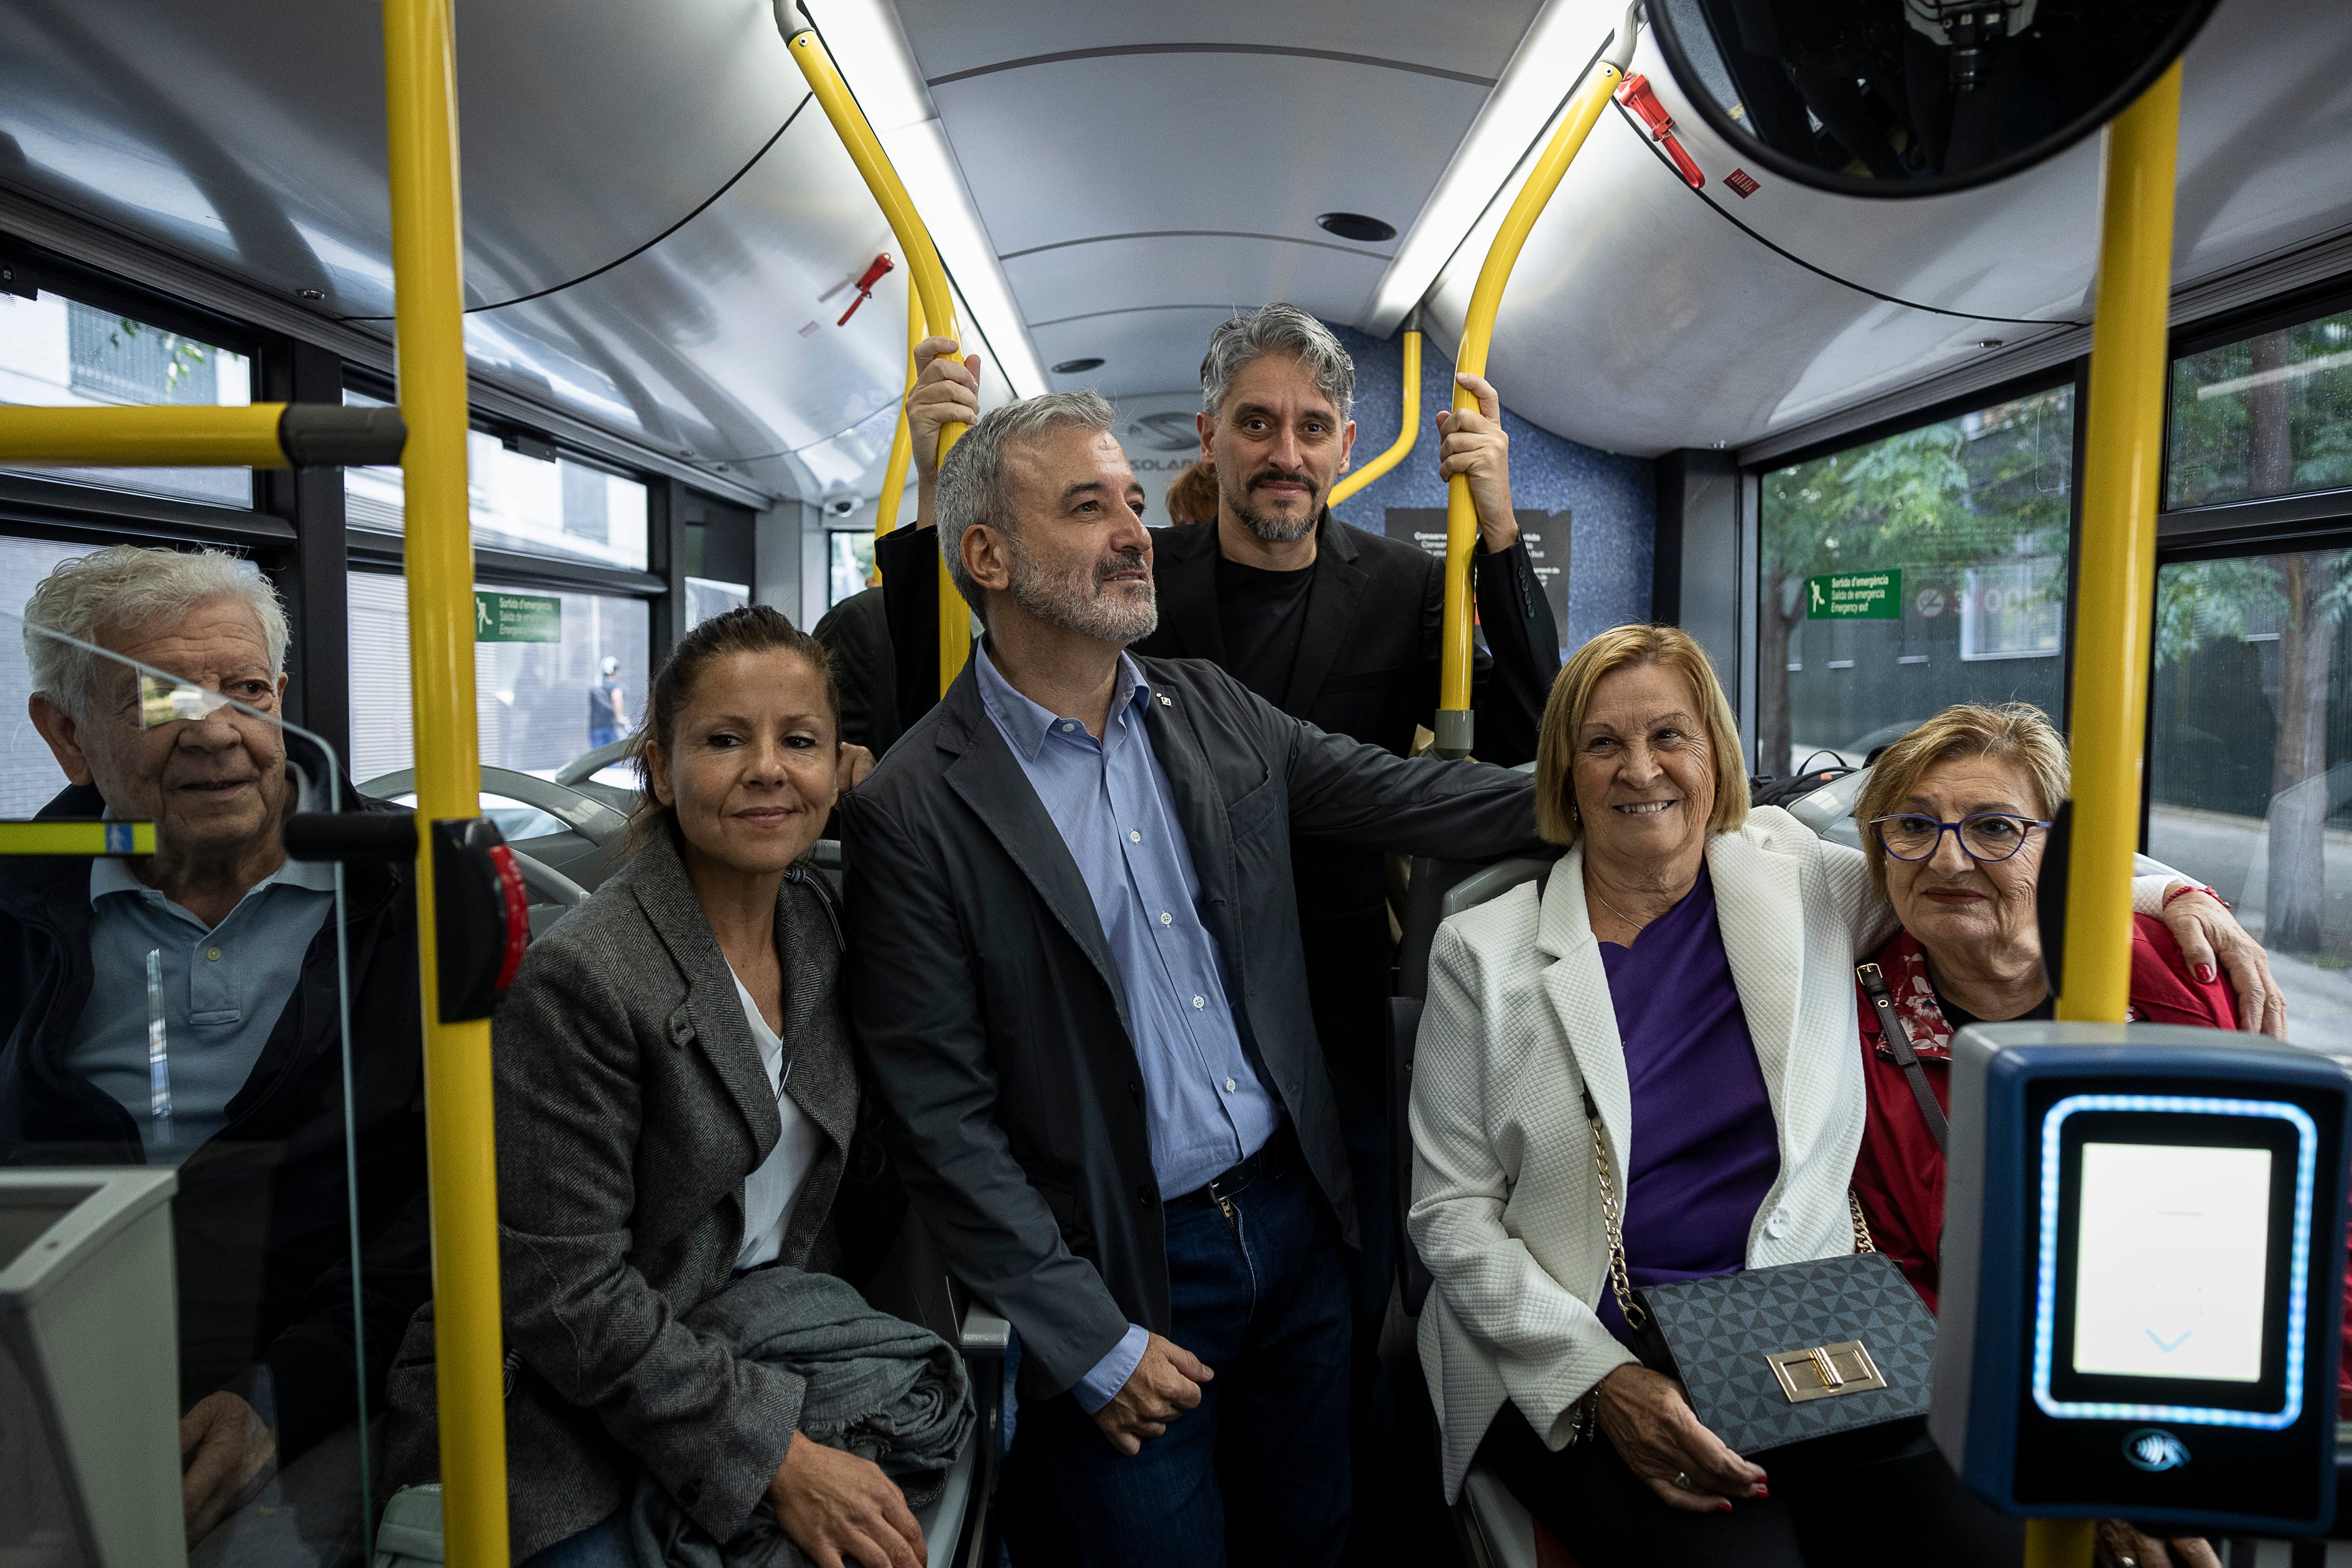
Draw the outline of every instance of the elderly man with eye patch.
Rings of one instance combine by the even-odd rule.
[[[144,858],[18,858],[0,866],[0,1163],[173,1166],[185,1532],[200,1561],[270,1562],[277,1545],[340,1541],[358,1527],[352,1215],[359,1226],[365,1382],[373,1403],[404,1321],[429,1293],[419,983],[409,869],[398,865],[351,865],[338,931],[333,868],[289,861],[280,840],[285,817],[307,801],[323,810],[329,773],[314,749],[279,726],[289,625],[273,589],[249,564],[225,553],[114,546],[62,563],[34,590],[25,614],[31,718],[68,782],[42,816],[152,821],[157,853]],[[131,660],[234,702],[200,701],[163,722],[143,722],[138,678]],[[338,935],[349,955],[349,1115],[357,1146],[348,1149]]]

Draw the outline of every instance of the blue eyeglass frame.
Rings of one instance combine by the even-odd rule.
[[[1895,813],[1871,819],[1868,825],[1875,831],[1879,843],[1887,854],[1908,864],[1931,859],[1939,848],[1943,834],[1949,831],[1966,856],[1979,864],[1998,864],[2014,857],[2027,840],[2021,832],[2017,844],[2006,855],[1990,858],[1976,854],[1960,831],[1970,821],[1995,818],[2048,830],[2054,821],[2028,818],[2017,814],[1997,812],[1973,813],[1955,822],[1937,822],[1936,837],[1925,852],[1916,856],[1903,856],[1885,842],[1885,824],[1906,816],[1932,820],[1924,813]]]

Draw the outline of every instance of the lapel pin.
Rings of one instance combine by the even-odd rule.
[[[1164,707],[1172,707],[1172,700],[1167,696],[1163,694],[1156,694],[1160,704]]]

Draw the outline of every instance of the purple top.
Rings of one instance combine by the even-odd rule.
[[[1633,1287],[1739,1271],[1753,1221],[1779,1173],[1778,1129],[1723,943],[1710,876],[1703,865],[1693,891],[1642,931],[1633,947],[1600,942],[1630,1082],[1633,1161],[1622,1223],[1629,1273]],[[1616,1337],[1632,1343],[1613,1291],[1604,1286],[1598,1315]]]

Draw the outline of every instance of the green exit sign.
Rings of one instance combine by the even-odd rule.
[[[475,594],[475,639],[478,642],[560,643],[562,602],[559,596],[477,590]]]
[[[1850,618],[1900,619],[1902,615],[1902,570],[1844,573],[1809,576],[1805,581],[1805,619],[1840,619]]]

